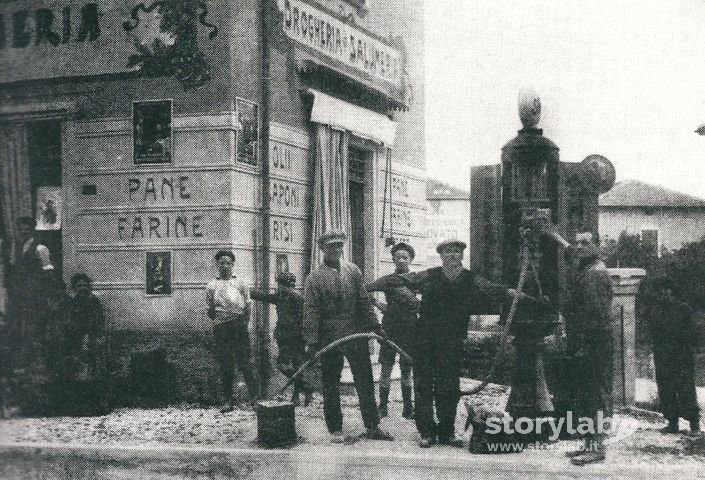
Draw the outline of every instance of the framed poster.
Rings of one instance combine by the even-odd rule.
[[[237,158],[239,162],[255,165],[257,164],[258,149],[259,127],[258,104],[240,98],[236,98],[236,112],[238,121],[237,130]]]
[[[172,255],[170,251],[161,251],[157,252],[146,252],[146,295],[170,295],[172,292],[172,281],[171,277],[172,267]]]
[[[36,230],[58,230],[61,228],[62,206],[61,187],[55,186],[44,186],[38,188],[36,192]]]
[[[276,274],[285,272],[289,272],[289,267],[288,256],[285,254],[276,254]]]
[[[148,164],[160,164],[171,163],[173,147],[172,132],[172,100],[157,100],[155,101],[147,101],[133,102],[133,157],[135,165]]]

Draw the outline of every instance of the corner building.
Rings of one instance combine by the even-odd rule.
[[[235,273],[251,286],[274,288],[276,272],[285,268],[296,274],[299,287],[317,259],[312,236],[334,224],[346,225],[352,240],[348,255],[371,279],[394,268],[384,238],[408,241],[422,252],[425,215],[423,33],[421,0],[323,0],[133,1],[16,0],[0,5],[0,128],[3,193],[2,240],[15,239],[14,219],[22,214],[40,219],[41,234],[65,280],[78,270],[90,275],[107,312],[118,381],[128,390],[139,380],[130,377],[145,353],[160,348],[174,369],[170,400],[209,403],[217,400],[217,373],[210,351],[211,324],[205,313],[204,284],[217,273],[212,258],[217,249],[232,249],[237,256]],[[252,339],[260,369],[266,369],[266,356],[277,353],[270,339],[276,320],[275,310],[257,306],[254,312]]]

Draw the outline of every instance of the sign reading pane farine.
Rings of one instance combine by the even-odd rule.
[[[258,146],[258,108],[257,104],[237,97],[236,102],[236,110],[238,122],[237,141],[237,156],[239,162],[255,165],[257,164]]]
[[[61,228],[62,206],[61,187],[51,186],[46,186],[37,188],[36,199],[36,230],[58,230]]]
[[[167,251],[162,251],[158,252],[146,252],[146,295],[170,295],[172,292],[171,267],[171,252]]]
[[[161,100],[158,101],[133,102],[133,148],[135,165],[146,164],[159,164],[172,163],[172,100]]]

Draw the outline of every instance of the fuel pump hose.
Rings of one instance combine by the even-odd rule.
[[[508,337],[514,315],[518,304],[519,296],[522,292],[528,270],[530,257],[528,245],[525,239],[521,249],[521,263],[518,284],[516,290],[518,294],[514,297],[503,329],[500,336],[500,344],[491,368],[480,384],[468,390],[461,390],[461,395],[474,395],[485,389],[490,380],[494,375],[497,366],[506,346],[506,341]]]
[[[277,396],[282,395],[287,388],[294,383],[295,380],[323,354],[341,345],[354,340],[363,339],[375,339],[387,345],[395,350],[403,357],[410,362],[412,362],[412,357],[406,352],[393,342],[387,338],[381,336],[374,333],[367,332],[354,334],[343,337],[327,345],[315,353],[315,355],[310,358],[292,375],[284,386],[278,391]]]

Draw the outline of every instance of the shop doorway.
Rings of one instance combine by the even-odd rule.
[[[27,149],[29,164],[29,172],[32,196],[32,211],[40,229],[37,233],[38,240],[48,247],[52,261],[59,275],[61,275],[63,262],[62,253],[62,245],[61,218],[55,217],[61,213],[63,201],[61,197],[62,175],[62,158],[61,123],[58,119],[27,122]],[[60,227],[56,229],[41,229],[56,223]],[[58,190],[59,199],[52,198],[51,194]]]
[[[3,159],[5,171],[3,175],[14,187],[3,194],[12,196],[6,199],[9,205],[18,207],[10,210],[0,208],[0,235],[4,242],[10,240],[10,231],[15,229],[8,224],[15,222],[17,217],[25,215],[31,216],[38,221],[36,239],[47,246],[51,254],[51,259],[57,271],[61,274],[62,266],[61,213],[63,206],[63,200],[61,196],[62,171],[62,159],[61,122],[57,120],[37,120],[0,125],[9,147],[3,150],[3,155],[10,155]]]
[[[372,153],[360,147],[349,147],[348,155],[349,175],[349,202],[351,214],[351,247],[352,257],[351,261],[357,265],[364,275],[365,265],[365,206],[364,183],[366,166]]]

